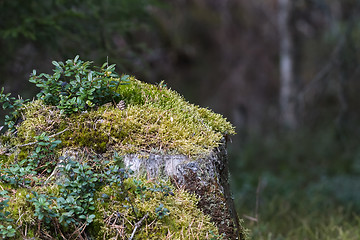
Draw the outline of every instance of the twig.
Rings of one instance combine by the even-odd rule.
[[[47,179],[45,180],[44,185],[47,184],[48,181],[57,173],[58,167],[59,166],[56,166],[53,171]]]
[[[74,231],[70,236],[69,239],[73,239],[72,238],[77,232],[78,234],[74,239],[84,239],[81,235],[84,231],[87,225],[87,222],[84,222],[81,226]]]
[[[59,231],[60,234],[63,239],[63,240],[67,240],[67,239],[63,234],[59,225],[59,223],[57,219],[56,218],[54,222],[56,226],[55,230]]]
[[[257,218],[246,215],[243,215],[243,217],[249,220],[254,222],[258,222],[258,219]]]
[[[130,240],[132,240],[134,236],[136,231],[141,225],[144,220],[148,217],[148,212],[141,220],[136,223],[133,231],[129,239]]]
[[[23,212],[19,217],[16,222],[17,225],[20,220],[21,222],[21,219],[24,214]],[[20,210],[19,213],[20,215]]]
[[[61,134],[70,129],[67,128],[59,132],[49,136],[49,138],[51,138]],[[36,144],[37,143],[39,142],[37,141],[33,142],[31,142],[26,144],[15,146],[18,147],[22,147]]]
[[[256,191],[256,196],[255,217],[250,216],[246,215],[243,215],[243,217],[251,221],[258,223],[259,219],[259,211],[260,199],[261,191],[263,187],[263,183],[261,177],[259,177],[258,183]]]
[[[47,238],[51,240],[55,240],[56,239],[49,234],[49,233],[44,230],[42,230],[42,232]]]

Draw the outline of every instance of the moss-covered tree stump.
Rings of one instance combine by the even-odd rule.
[[[180,95],[161,84],[156,85],[146,84],[128,76],[117,78],[112,75],[110,66],[104,65],[97,75],[115,83],[114,88],[109,88],[105,95],[114,92],[112,101],[96,103],[96,98],[80,99],[58,98],[60,102],[56,104],[49,103],[49,95],[43,94],[36,100],[30,101],[18,108],[12,117],[17,120],[15,125],[8,124],[11,129],[1,136],[0,199],[0,236],[16,239],[216,239],[245,239],[244,231],[239,222],[229,189],[225,136],[234,134],[234,127],[220,115],[186,102]],[[55,62],[56,70],[52,80],[61,81],[60,88],[76,87],[75,81],[65,82],[62,73],[68,78],[71,74],[66,75],[67,67],[72,71],[74,65],[80,69],[74,79],[81,80],[82,74],[87,76],[81,81],[93,81],[95,73],[87,70],[88,66],[76,58],[64,64]],[[39,82],[36,75],[33,81],[43,88],[49,82]],[[117,84],[126,77],[127,84]],[[83,93],[89,90],[78,88]]]

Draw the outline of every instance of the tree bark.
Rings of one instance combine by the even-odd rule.
[[[290,25],[290,20],[292,9],[292,0],[278,0],[279,7],[278,18],[279,40],[280,47],[279,50],[279,57],[280,61],[279,65],[280,81],[280,98],[279,96],[281,118],[282,122],[285,127],[293,129],[297,127],[298,123],[297,112],[297,89],[296,82],[294,74],[294,42]]]

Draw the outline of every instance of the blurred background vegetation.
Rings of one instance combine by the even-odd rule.
[[[168,86],[184,95],[189,101],[212,109],[223,114],[236,126],[238,134],[233,139],[229,147],[233,192],[239,213],[255,239],[360,239],[360,157],[359,140],[360,42],[360,0],[260,0],[256,1],[236,0],[98,0],[40,0],[34,1],[0,0],[0,83],[5,87],[5,91],[15,93],[27,98],[34,96],[37,89],[28,82],[29,75],[34,68],[39,72],[52,72],[51,60],[63,61],[78,54],[85,60],[93,60],[98,66],[108,58],[110,63],[116,63],[118,72],[130,74],[143,81],[153,83],[165,80]]]

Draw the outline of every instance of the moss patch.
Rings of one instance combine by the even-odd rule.
[[[219,114],[214,113],[210,110],[196,106],[187,102],[177,93],[165,87],[143,83],[130,77],[130,84],[120,86],[118,90],[127,108],[120,109],[113,104],[108,104],[93,110],[72,115],[69,117],[61,116],[59,110],[52,106],[47,106],[39,100],[30,103],[24,107],[24,120],[18,129],[17,143],[25,143],[34,141],[33,136],[45,131],[52,135],[67,128],[65,133],[58,136],[65,147],[85,147],[90,148],[100,153],[110,149],[115,150],[122,154],[144,152],[151,152],[177,154],[183,154],[194,158],[209,154],[211,150],[219,145],[224,134],[234,134],[234,127]]]
[[[114,194],[115,190],[105,186],[99,193],[100,195],[115,196],[105,204],[98,201],[97,210],[97,217],[94,224],[98,227],[97,235],[99,239],[128,239],[134,231],[134,222],[138,223],[143,219],[141,223],[142,227],[136,232],[136,239],[210,239],[213,235],[217,234],[217,228],[211,223],[209,218],[205,215],[197,208],[196,204],[199,200],[194,195],[190,194],[182,189],[173,189],[173,196],[164,196],[162,192],[147,191],[143,194],[136,197],[133,206],[129,206],[128,202],[124,201],[121,195]],[[164,208],[169,209],[169,215],[160,218],[154,210],[162,204]],[[148,189],[154,187],[154,182],[150,181],[144,179],[143,187]],[[129,179],[126,183],[128,188],[135,188],[133,179]]]

